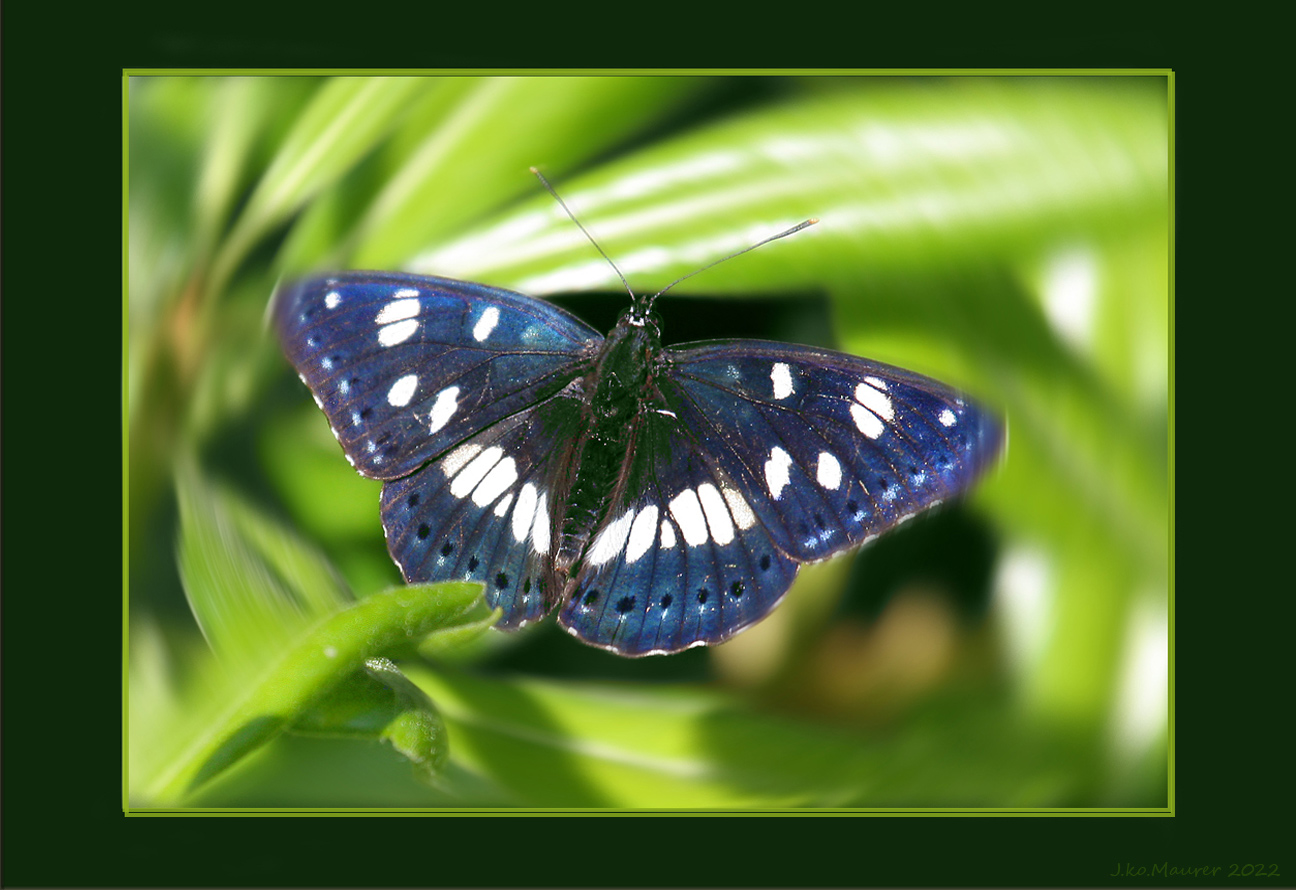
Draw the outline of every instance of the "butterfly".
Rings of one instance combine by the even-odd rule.
[[[851,355],[777,342],[730,339],[664,347],[652,298],[635,298],[606,337],[563,309],[542,300],[483,284],[389,272],[351,271],[293,282],[277,292],[272,315],[285,352],[323,411],[348,460],[363,476],[382,480],[381,517],[389,552],[408,583],[468,579],[484,583],[487,602],[503,612],[497,627],[519,629],[558,609],[558,623],[582,641],[627,656],[662,654],[721,642],[768,615],[789,588],[800,566],[862,544],[925,509],[963,492],[1000,453],[1003,424],[956,390],[919,374]]]

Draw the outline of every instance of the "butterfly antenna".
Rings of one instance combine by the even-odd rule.
[[[560,205],[570,218],[580,229],[603,257],[612,267],[622,282],[633,301],[637,301],[637,298],[624,275],[599,244],[569,208],[561,197],[539,169],[533,166],[529,169],[540,181],[546,189]]]
[[[708,270],[719,264],[753,250],[768,243],[791,235],[819,222],[818,218],[810,218],[788,229],[721,258],[699,269],[689,273],[677,279],[659,291],[647,300],[644,312],[650,310],[653,303],[657,298],[678,284],[685,280]]]

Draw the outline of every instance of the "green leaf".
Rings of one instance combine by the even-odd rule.
[[[467,773],[481,775],[510,792],[521,806],[684,809],[804,808],[808,807],[1045,806],[1075,794],[1077,779],[1057,762],[1093,763],[1094,748],[1026,727],[1005,744],[1005,725],[1013,719],[1000,702],[965,697],[963,706],[914,717],[914,731],[899,735],[832,727],[792,715],[761,714],[726,695],[686,688],[558,683],[521,679],[482,679],[470,675],[411,668],[409,677],[438,701],[455,742],[452,757]]]
[[[409,102],[419,91],[434,88],[435,81],[414,77],[340,77],[325,81],[295,124],[262,177],[214,263],[208,291],[220,295],[234,270],[261,237],[370,153],[388,133]]]
[[[527,169],[540,164],[557,176],[578,162],[599,155],[692,98],[709,84],[704,79],[659,77],[487,77],[455,82],[458,90],[454,106],[441,110],[438,121],[419,121],[420,129],[405,136],[415,144],[393,158],[392,172],[356,228],[357,248],[350,264],[358,268],[390,268],[398,266],[427,245],[456,232],[484,213],[519,195],[533,195],[537,186]]]
[[[360,476],[346,462],[336,439],[330,431],[327,419],[308,398],[304,404],[269,419],[261,431],[260,457],[272,475],[279,495],[285,500],[301,528],[312,535],[334,544],[374,535],[377,529],[380,483]]]
[[[363,664],[363,672],[351,674],[297,717],[292,726],[294,732],[335,737],[365,738],[385,741],[414,763],[425,780],[433,781],[444,765],[448,751],[444,724],[433,702],[403,675],[393,662],[385,658],[370,658]]]
[[[899,270],[922,277],[1014,256],[1087,226],[1118,232],[1163,214],[1167,188],[1164,92],[1120,92],[1066,84],[1006,80],[981,82],[956,89],[877,89],[763,108],[644,149],[559,186],[566,200],[638,289],[660,288],[676,277],[811,216],[822,220],[813,230],[692,279],[686,287],[720,295],[819,287],[844,297],[881,275]],[[532,293],[619,288],[614,274],[549,197],[539,195],[522,207],[422,254],[408,265],[411,271],[482,280]]]
[[[211,91],[213,103],[210,138],[202,148],[202,168],[197,180],[195,199],[194,247],[198,248],[201,265],[209,258],[237,200],[255,173],[256,151],[277,115],[291,120],[293,108],[292,94],[286,95],[282,84],[264,78],[235,77],[219,80]]]
[[[209,644],[229,664],[254,673],[278,656],[279,651],[306,627],[348,605],[352,597],[321,556],[283,528],[260,515],[230,492],[207,484],[190,463],[180,468],[176,486],[181,512],[180,571],[190,606]]]
[[[146,797],[157,802],[177,802],[297,721],[368,660],[385,653],[405,653],[426,634],[465,621],[476,621],[483,612],[479,584],[453,582],[444,584],[409,586],[374,595],[314,627],[237,698],[220,717],[202,728],[179,755],[161,768]],[[410,711],[407,707],[383,733],[399,738],[416,753],[425,748],[417,742],[411,742]],[[422,709],[413,714],[425,736],[439,735]],[[336,700],[330,710],[339,711]],[[429,761],[420,754],[420,764]]]
[[[282,732],[297,725],[340,733],[366,724],[373,737],[385,739],[430,774],[444,758],[444,736],[434,706],[401,679],[393,663],[381,659],[410,654],[428,634],[464,626],[480,629],[487,615],[479,585],[466,582],[396,588],[343,608],[345,592],[324,563],[287,533],[226,494],[213,492],[192,467],[183,470],[178,481],[182,512],[181,567],[187,594],[208,640],[221,658],[197,663],[189,693],[174,700],[175,709],[193,706],[192,714],[159,715],[135,731],[173,734],[172,753],[146,766],[135,797],[151,804],[175,804]],[[363,669],[367,679],[347,680]]]

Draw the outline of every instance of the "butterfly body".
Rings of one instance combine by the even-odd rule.
[[[631,427],[635,414],[660,400],[651,385],[651,370],[660,352],[660,337],[655,328],[650,329],[626,313],[601,344],[589,371],[580,377],[570,396],[576,401],[571,410],[582,412],[582,427],[588,431],[585,440],[571,448],[573,464],[570,487],[560,484],[556,489],[556,503],[566,506],[559,526],[561,533],[555,564],[555,583],[561,583],[565,595],[570,571],[585,550],[589,537],[613,494],[613,486],[632,446]]]
[[[466,579],[484,582],[488,602],[504,611],[499,627],[520,628],[557,607],[559,623],[583,641],[626,655],[658,654],[722,641],[767,615],[789,587],[800,565],[858,545],[921,510],[964,491],[1001,450],[1003,425],[948,386],[910,372],[840,353],[772,342],[733,340],[663,347],[657,317],[638,299],[605,338],[570,314],[541,300],[477,284],[393,273],[349,272],[290,284],[276,297],[275,320],[286,353],[324,411],[346,455],[360,473],[385,481],[380,508],[389,550],[408,582]]]

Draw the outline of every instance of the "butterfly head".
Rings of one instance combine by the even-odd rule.
[[[661,318],[651,307],[651,300],[636,296],[635,300],[631,307],[624,311],[618,321],[618,326],[626,326],[645,329],[655,338],[659,338],[661,330]]]

